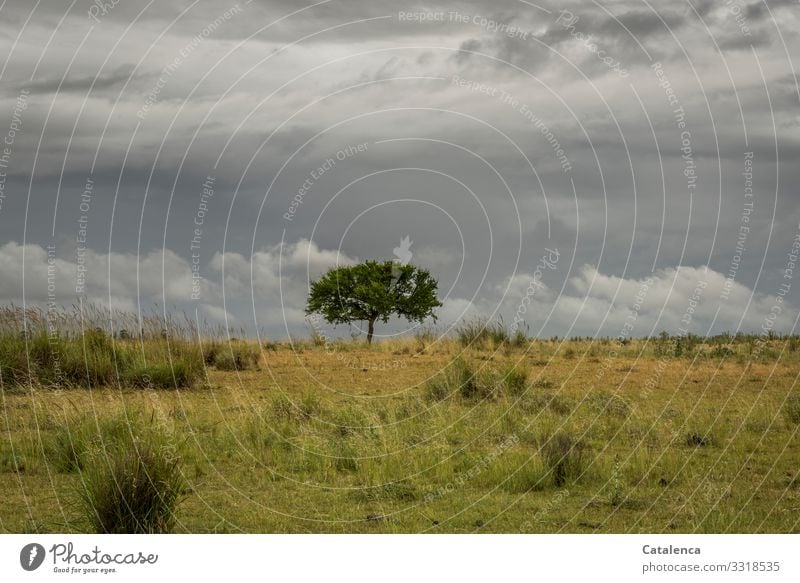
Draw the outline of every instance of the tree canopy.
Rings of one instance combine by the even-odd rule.
[[[434,309],[442,305],[437,296],[438,282],[426,270],[413,265],[390,261],[380,262],[372,260],[355,265],[334,267],[317,281],[312,283],[305,314],[319,313],[332,325],[361,321],[368,322],[367,341],[372,343],[375,321],[388,322],[392,314],[412,321],[422,322],[429,317],[436,318]]]

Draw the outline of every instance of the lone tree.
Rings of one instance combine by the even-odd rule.
[[[320,313],[331,325],[364,321],[368,323],[367,342],[372,343],[375,322],[379,320],[386,323],[393,314],[411,321],[423,322],[428,316],[436,320],[434,309],[442,305],[437,296],[438,283],[427,270],[412,265],[389,261],[368,261],[356,265],[331,268],[320,280],[312,283],[305,314]]]

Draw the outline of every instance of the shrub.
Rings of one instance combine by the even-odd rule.
[[[582,475],[587,465],[587,451],[583,443],[562,432],[551,437],[541,448],[541,454],[544,461],[549,470],[555,485],[560,487],[571,481],[577,481]]]
[[[101,534],[155,534],[172,532],[175,520],[174,511],[187,490],[175,453],[158,436],[151,435],[145,438],[137,437],[96,450],[88,467],[82,474],[82,488],[79,492],[79,497],[84,513],[94,532]]]

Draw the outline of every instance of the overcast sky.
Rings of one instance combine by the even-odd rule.
[[[800,230],[800,92],[795,66],[800,55],[800,5],[794,0],[560,2],[515,0],[414,3],[374,0],[196,2],[123,0],[58,2],[7,0],[0,5],[0,136],[0,301],[72,304],[78,299],[130,310],[167,306],[277,337],[309,331],[303,312],[309,281],[337,263],[404,257],[431,270],[440,283],[439,329],[476,316],[523,320],[532,335],[643,335],[661,331],[796,330],[800,292],[791,254]],[[378,333],[399,333],[409,327],[395,322]],[[48,252],[53,286],[48,293]]]

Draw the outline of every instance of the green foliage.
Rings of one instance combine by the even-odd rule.
[[[347,324],[360,321],[369,322],[368,342],[372,341],[374,324],[377,320],[386,323],[393,314],[413,322],[422,322],[429,317],[435,318],[434,309],[442,305],[437,296],[438,283],[427,270],[409,264],[405,265],[390,261],[367,261],[357,265],[332,268],[318,281],[312,282],[306,310],[307,314],[319,313],[331,324]]]

